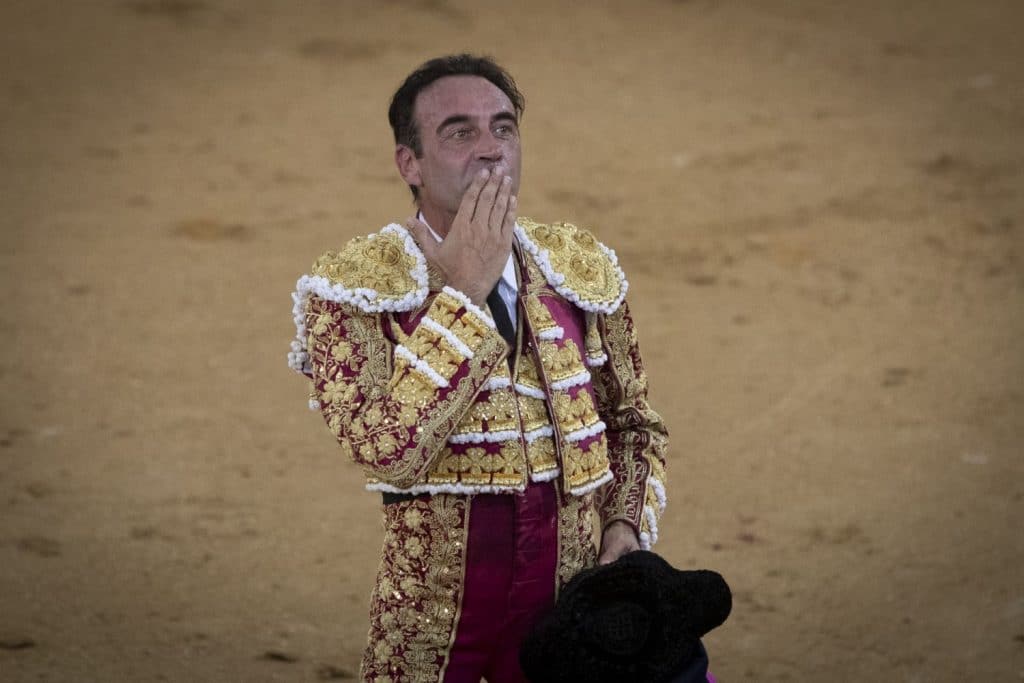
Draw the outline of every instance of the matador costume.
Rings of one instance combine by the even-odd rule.
[[[515,653],[525,633],[573,575],[596,563],[595,535],[616,519],[634,526],[644,550],[657,541],[657,523],[666,503],[664,457],[667,434],[660,417],[648,406],[647,382],[625,296],[628,284],[614,254],[586,230],[564,223],[546,225],[519,218],[513,252],[518,282],[514,346],[497,331],[493,315],[438,279],[410,234],[395,223],[319,258],[297,284],[293,311],[297,333],[288,362],[311,379],[310,408],[319,409],[344,452],[365,470],[368,490],[382,492],[385,541],[371,608],[371,629],[362,664],[362,679],[387,682],[521,680]]]

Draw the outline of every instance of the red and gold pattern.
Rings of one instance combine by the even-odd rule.
[[[380,683],[398,683],[402,681],[440,681],[461,603],[468,523],[468,499],[463,496],[440,495],[392,504],[384,507],[384,544],[380,567],[371,601],[371,628],[361,667],[362,679]],[[407,672],[416,672],[411,679]]]
[[[648,385],[638,348],[636,333],[628,307],[625,302],[615,313],[602,318],[601,323],[604,346],[610,362],[596,369],[594,385],[599,411],[607,425],[608,453],[614,480],[599,492],[598,503],[604,525],[620,519],[630,523],[640,532],[641,544],[648,549],[657,539],[656,523],[664,508],[665,456],[668,435],[661,418],[651,409],[647,399]],[[660,501],[655,509],[646,504],[652,499]]]
[[[520,491],[528,482],[560,478],[558,586],[596,561],[595,528],[620,519],[636,527],[645,548],[657,540],[657,521],[664,507],[664,457],[667,434],[660,418],[647,403],[647,384],[628,307],[621,301],[627,287],[609,251],[575,226],[543,226],[527,221],[529,234],[545,251],[526,251],[521,264],[526,322],[513,377],[504,360],[508,348],[488,317],[457,292],[422,285],[415,271],[421,255],[393,228],[387,240],[362,240],[341,253],[322,256],[308,290],[296,297],[303,357],[292,365],[312,377],[314,399],[343,450],[366,470],[369,489],[439,494],[385,506],[385,550],[373,603],[373,628],[364,662],[364,678],[397,683],[399,671],[417,671],[415,680],[440,680],[460,605],[468,497],[454,494]],[[374,286],[382,287],[386,298],[373,295]],[[372,256],[372,264],[352,265]],[[399,273],[386,272],[391,261]]]

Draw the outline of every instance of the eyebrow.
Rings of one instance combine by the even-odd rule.
[[[450,116],[443,120],[436,130],[438,134],[450,125],[470,122],[470,116],[463,114],[459,114]],[[513,123],[518,123],[515,115],[508,111],[501,111],[491,117],[491,122],[502,121],[509,121]]]

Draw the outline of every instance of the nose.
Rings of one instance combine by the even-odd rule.
[[[504,155],[504,150],[503,141],[497,137],[492,132],[488,131],[480,136],[476,152],[479,159],[484,161],[495,162],[501,161]]]

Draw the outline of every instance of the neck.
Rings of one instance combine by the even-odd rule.
[[[446,237],[454,220],[455,215],[448,212],[433,205],[427,206],[420,205],[419,209],[428,225],[442,238]]]

